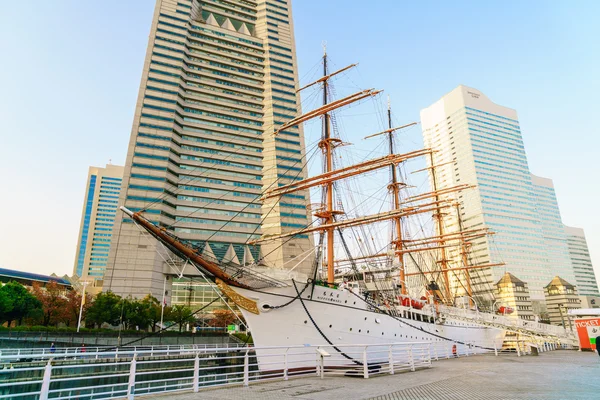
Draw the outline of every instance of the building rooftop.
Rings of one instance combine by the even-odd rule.
[[[66,279],[55,276],[50,276],[27,272],[15,270],[0,268],[0,282],[9,282],[13,280],[26,285],[31,286],[35,282],[39,282],[45,284],[53,281],[60,285],[72,287],[71,282]]]
[[[509,283],[513,283],[517,285],[518,286],[525,286],[526,284],[525,282],[519,279],[515,276],[507,272],[502,276],[502,278],[495,284],[498,285],[504,285]]]
[[[552,286],[560,286],[573,288],[576,286],[561,278],[559,276],[555,276],[552,280],[545,288],[548,288]]]

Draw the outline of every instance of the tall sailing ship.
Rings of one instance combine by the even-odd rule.
[[[320,189],[322,202],[310,207],[315,219],[301,229],[263,237],[250,243],[254,245],[276,240],[280,243],[300,235],[315,234],[315,247],[291,264],[291,268],[265,265],[262,258],[239,264],[231,261],[219,261],[178,237],[164,227],[157,226],[144,217],[143,211],[135,212],[122,208],[135,222],[158,240],[175,255],[192,264],[238,306],[251,331],[256,346],[285,346],[307,344],[330,344],[344,356],[344,345],[424,341],[441,342],[468,348],[471,353],[483,352],[503,346],[504,330],[456,319],[440,311],[440,307],[472,307],[482,292],[480,279],[478,293],[474,291],[473,275],[498,264],[474,264],[469,256],[470,243],[491,233],[484,228],[464,230],[460,218],[458,194],[471,188],[465,184],[438,190],[434,150],[426,148],[405,153],[395,153],[394,133],[416,123],[393,128],[389,102],[387,113],[387,129],[366,138],[385,137],[390,154],[336,169],[335,154],[345,143],[331,131],[334,111],[379,94],[380,90],[368,89],[331,101],[330,80],[356,65],[330,73],[326,53],[323,58],[323,77],[299,90],[320,85],[323,101],[320,107],[296,117],[274,130],[273,135],[316,118],[322,119],[322,133],[318,145],[323,157],[323,173],[287,184],[267,188],[262,194],[262,201],[277,201],[284,195],[315,188]],[[344,180],[358,180],[372,172],[387,169],[391,172],[387,192],[391,198],[374,209],[391,203],[390,209],[366,215],[350,217],[344,212],[343,199],[336,191]],[[365,255],[369,246],[350,246],[348,238],[365,235],[364,226],[391,222],[393,235],[381,251]],[[425,159],[432,191],[411,195],[401,168],[408,160]],[[429,236],[408,232],[406,221],[414,217],[432,220],[435,227]],[[456,223],[451,231],[443,221],[447,213],[456,213]],[[295,267],[308,260],[313,262],[308,274],[295,271]],[[262,362],[260,352],[258,357],[260,369],[273,369]],[[342,250],[336,253],[336,241]],[[426,255],[433,261],[425,262]]]

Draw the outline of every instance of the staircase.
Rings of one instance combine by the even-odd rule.
[[[578,346],[578,341],[574,333],[562,327],[531,321],[526,321],[521,319],[453,307],[444,306],[440,306],[438,311],[440,318],[449,317],[471,323],[502,329],[508,332],[513,332],[517,334],[529,336],[553,342],[558,342],[567,345]]]

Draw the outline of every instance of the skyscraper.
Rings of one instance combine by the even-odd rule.
[[[143,210],[149,219],[194,245],[205,255],[225,262],[248,263],[263,259],[269,265],[280,265],[311,249],[307,235],[292,240],[275,242],[260,247],[247,244],[262,234],[278,233],[303,227],[308,223],[307,212],[308,193],[284,195],[279,202],[260,203],[261,192],[269,188],[301,179],[305,176],[304,143],[302,127],[293,127],[274,137],[273,130],[301,112],[296,92],[298,80],[290,0],[259,1],[241,0],[157,0],[127,156],[122,192],[119,203],[135,211]],[[114,228],[115,239],[111,250],[104,288],[122,295],[142,296],[151,293],[159,299],[162,295],[165,274],[178,274],[177,266],[168,262],[168,254],[119,213]],[[309,266],[306,262],[296,270],[306,270]]]
[[[572,282],[576,281],[573,271],[567,238],[561,216],[553,183],[551,179],[531,175],[533,187],[533,193],[536,206],[536,213],[542,233],[548,266],[547,274],[556,276],[560,276],[566,280]]]
[[[506,270],[528,283],[533,304],[544,301],[543,287],[556,275],[569,276],[571,270],[569,260],[565,255],[566,244],[556,225],[560,219],[553,190],[541,189],[545,184],[543,178],[532,180],[525,152],[517,114],[515,110],[495,104],[480,91],[461,85],[421,112],[421,117],[425,146],[434,148],[433,164],[437,165],[438,189],[445,189],[461,184],[473,184],[475,188],[446,196],[458,201],[464,229],[487,227],[497,233],[493,236],[474,240],[470,252],[474,264],[495,263],[506,263],[503,267],[471,271],[475,294],[490,290],[491,283],[498,280]],[[456,213],[448,212],[444,214],[444,223],[451,229],[455,229],[457,218]],[[560,249],[549,249],[549,243],[557,241],[562,244]],[[451,254],[454,267],[461,263],[457,254]]]
[[[567,237],[568,245],[575,281],[579,294],[585,296],[596,296],[600,295],[586,240],[584,230],[576,227],[564,226]]]
[[[123,174],[123,167],[109,164],[105,168],[97,167],[90,167],[88,175],[77,247],[74,266],[73,274],[79,276],[82,281],[93,281],[91,287],[102,287],[102,281],[107,264],[112,235],[112,231],[115,218]]]

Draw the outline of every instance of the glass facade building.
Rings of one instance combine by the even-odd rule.
[[[93,287],[101,286],[108,259],[117,207],[121,187],[123,172],[123,167],[109,164],[104,167],[93,167],[89,168],[83,208],[73,273],[83,280],[90,281]]]
[[[575,279],[574,281],[580,295],[587,296],[599,296],[600,294],[590,255],[585,236],[584,230],[576,227],[564,226],[567,239],[569,252]]]
[[[280,266],[311,248],[308,236],[256,246],[247,243],[263,234],[275,234],[307,225],[308,192],[281,197],[281,201],[260,202],[263,190],[305,178],[304,142],[302,128],[297,125],[274,137],[273,130],[300,113],[297,79],[297,70],[290,1],[280,0],[257,1],[245,0],[157,0],[128,151],[120,203],[133,211],[143,210],[147,218],[197,247],[199,251],[220,261],[247,264],[259,260],[270,266]],[[110,253],[105,289],[126,296],[142,297],[149,293],[161,299],[164,274],[179,274],[177,267],[167,262],[169,255],[119,212],[114,229],[115,239]],[[296,271],[307,271],[311,264],[305,261]]]
[[[471,271],[475,293],[484,293],[490,290],[492,282],[496,282],[505,272],[510,272],[528,284],[532,301],[544,302],[543,287],[556,275],[564,276],[569,281],[573,276],[566,241],[554,192],[551,181],[531,175],[524,147],[517,114],[515,110],[495,104],[480,91],[461,85],[429,107],[421,111],[421,116],[425,146],[434,149],[433,164],[437,165],[438,189],[445,189],[461,184],[477,185],[472,189],[444,196],[459,203],[464,229],[487,227],[496,233],[490,237],[475,239],[470,242],[472,264],[505,263],[505,266]],[[447,211],[444,215],[444,223],[450,231],[456,230],[457,214]],[[462,263],[457,253],[452,253],[451,267],[460,267]]]
[[[536,214],[542,231],[548,266],[548,273],[554,276],[558,276],[570,282],[576,282],[567,241],[567,235],[562,221],[555,191],[552,180],[532,175],[533,192],[536,203]]]

